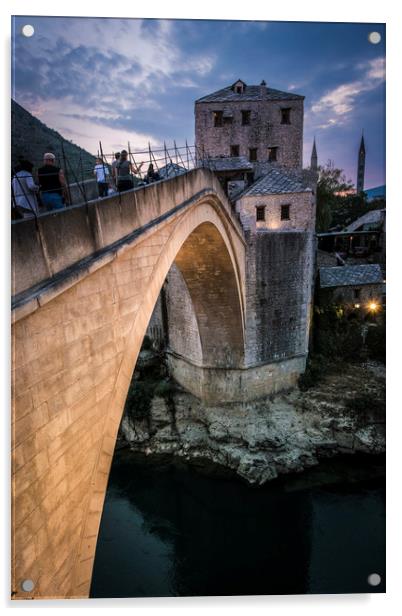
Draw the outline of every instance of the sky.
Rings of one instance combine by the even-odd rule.
[[[305,95],[304,134],[304,166],[308,166],[314,137],[316,138],[319,165],[326,165],[330,159],[355,184],[358,148],[363,130],[366,147],[366,188],[385,184],[385,24],[286,22],[38,17],[18,16],[13,19],[12,96],[19,103],[48,126],[57,130],[66,138],[95,154],[101,139],[104,153],[123,149],[129,140],[132,151],[152,145],[194,143],[194,100],[230,85],[240,77],[248,85],[259,84],[263,78],[269,87]],[[22,26],[31,24],[36,32],[30,38],[22,35]],[[376,45],[369,41],[370,32],[379,32],[382,40]]]

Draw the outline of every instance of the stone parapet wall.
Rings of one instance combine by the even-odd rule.
[[[98,198],[99,196],[98,188],[96,179],[89,179],[81,182],[77,182],[69,185],[68,193],[71,200],[71,205],[81,204],[86,201],[90,201]]]
[[[12,295],[16,295],[68,268],[86,257],[90,257],[138,230],[162,221],[165,216],[174,214],[177,207],[184,208],[190,201],[208,194],[215,194],[222,210],[228,217],[241,238],[243,234],[240,224],[236,218],[218,180],[211,171],[204,169],[196,169],[180,176],[107,198],[40,215],[37,219],[25,219],[12,222]]]

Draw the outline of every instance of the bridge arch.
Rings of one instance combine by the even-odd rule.
[[[25,313],[13,324],[14,360],[13,495],[13,589],[17,597],[88,597],[99,525],[116,436],[132,374],[147,326],[162,285],[172,264],[176,263],[186,283],[196,312],[204,361],[213,366],[241,366],[244,358],[244,257],[242,240],[215,191],[210,191],[171,217],[167,217],[134,240],[119,247],[111,259],[102,255],[102,264],[77,273],[74,282],[63,290],[46,289],[35,311]],[[35,586],[31,594],[22,592],[20,584],[23,579],[33,579]]]

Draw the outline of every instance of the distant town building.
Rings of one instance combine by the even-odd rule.
[[[371,202],[377,199],[381,200],[386,199],[386,188],[385,184],[380,186],[374,187],[369,189],[365,189],[364,193],[365,192],[367,199],[368,202]]]
[[[320,304],[328,304],[333,303],[341,305],[348,311],[360,310],[363,315],[379,310],[383,303],[385,295],[385,287],[382,270],[379,264],[363,264],[363,265],[328,267],[321,267],[319,270],[319,298]]]
[[[186,168],[183,166],[176,164],[178,163],[169,162],[158,170],[159,175],[161,179],[165,179],[177,176],[177,175],[181,175],[186,172]]]

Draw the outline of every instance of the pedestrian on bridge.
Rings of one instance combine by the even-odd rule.
[[[145,177],[144,180],[148,184],[153,182],[158,181],[161,179],[159,173],[156,171],[154,171],[154,168],[152,163],[150,163]]]
[[[35,182],[32,175],[33,165],[29,160],[19,160],[18,169],[14,175],[12,182],[12,194],[15,206],[18,212],[17,216],[20,215],[24,218],[28,218],[39,214],[37,195],[39,191],[39,187]]]
[[[49,211],[61,209],[65,207],[64,203],[68,200],[67,195],[67,186],[63,170],[55,164],[55,154],[48,152],[50,153],[45,153],[43,159],[44,165],[38,169],[38,178],[40,186],[42,203]]]
[[[117,188],[117,175],[116,166],[120,159],[120,152],[116,152],[115,154],[115,158],[112,163],[111,166],[112,174],[112,178],[115,185]]]
[[[108,169],[104,162],[103,162],[101,158],[97,158],[96,163],[94,169],[94,174],[96,177],[98,187],[99,197],[101,198],[107,196],[108,192]]]
[[[138,166],[134,166],[128,159],[128,153],[126,150],[122,150],[120,154],[120,158],[116,165],[116,170],[117,188],[119,192],[127,191],[131,189],[138,183],[138,179],[134,174],[139,173],[143,163],[142,161]]]

